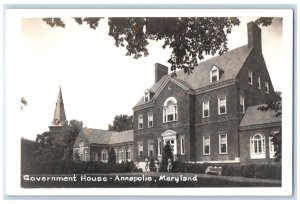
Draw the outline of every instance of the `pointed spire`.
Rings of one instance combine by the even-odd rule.
[[[61,86],[60,86],[57,100],[55,110],[54,117],[52,123],[52,125],[57,126],[63,126],[66,120],[65,110],[64,108],[63,99],[62,95]]]

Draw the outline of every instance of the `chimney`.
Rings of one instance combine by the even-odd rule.
[[[157,63],[155,65],[155,83],[159,81],[163,76],[168,74],[168,67],[165,66],[161,64]]]
[[[253,22],[251,22],[247,24],[248,34],[248,47],[256,49],[261,52],[261,29]]]

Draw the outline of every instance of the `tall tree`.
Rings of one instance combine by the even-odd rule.
[[[173,164],[173,155],[171,147],[169,143],[166,143],[166,144],[163,149],[162,156],[161,165],[160,163],[159,171],[162,172],[166,172],[167,170],[168,163],[168,159],[170,159],[172,162]]]
[[[115,116],[112,126],[111,124],[109,124],[108,129],[110,131],[114,131],[119,132],[127,130],[129,130],[133,129],[133,116],[129,116],[125,114],[124,115],[120,114]]]
[[[163,50],[167,47],[171,49],[171,55],[168,61],[171,65],[171,70],[176,77],[176,69],[183,69],[185,73],[191,74],[194,68],[205,55],[224,54],[228,49],[227,45],[228,41],[227,35],[231,33],[232,28],[240,24],[239,18],[235,17],[174,17],[170,18],[142,17],[131,18],[128,17],[124,18],[108,18],[109,31],[109,35],[114,37],[116,47],[125,47],[127,51],[126,55],[137,59],[143,56],[148,56],[149,54],[147,47],[150,41],[163,41]],[[93,30],[97,28],[102,17],[94,18],[86,18],[74,17],[75,21],[81,25],[86,22]],[[44,18],[43,20],[52,27],[56,26],[64,28],[66,26],[61,18]],[[254,22],[259,25],[266,26],[271,24],[273,18],[267,17],[261,17]]]
[[[73,156],[73,146],[83,126],[83,122],[82,121],[74,120],[70,120],[68,125],[63,134],[62,133],[63,141],[62,139],[63,143],[62,145],[66,148],[64,148],[64,159],[67,160],[72,160]]]
[[[116,162],[116,154],[113,147],[111,147],[108,155],[108,163],[111,164],[115,164]]]

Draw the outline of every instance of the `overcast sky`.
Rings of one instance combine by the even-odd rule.
[[[80,26],[73,19],[63,18],[66,24],[66,28],[52,28],[38,18],[26,18],[21,21],[20,42],[17,46],[11,48],[16,54],[16,59],[9,60],[10,70],[9,80],[16,82],[8,88],[15,90],[13,96],[17,98],[26,97],[28,104],[23,111],[19,110],[19,118],[22,124],[19,129],[21,136],[34,140],[37,134],[47,131],[52,121],[59,88],[61,84],[67,120],[75,119],[83,121],[85,126],[92,128],[107,129],[108,124],[112,122],[115,115],[120,114],[132,114],[132,108],[143,95],[144,90],[151,87],[154,82],[154,63],[160,63],[169,67],[168,61],[170,54],[170,50],[161,48],[162,42],[150,42],[148,48],[150,53],[148,57],[136,60],[125,55],[126,49],[118,48],[114,45],[114,39],[108,35],[108,27],[106,19],[102,20],[96,30],[91,29],[86,25]],[[276,18],[271,26],[262,28],[263,53],[275,90],[282,91],[281,75],[280,70],[282,66],[282,19]],[[232,49],[247,44],[247,31],[246,24],[253,19],[243,17],[241,21],[241,25],[234,27],[232,32],[229,36],[229,48]]]

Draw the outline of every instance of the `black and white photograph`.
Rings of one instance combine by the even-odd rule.
[[[15,31],[7,34],[6,75],[5,87],[6,93],[6,149],[8,156],[6,160],[16,168],[6,169],[7,178],[14,177],[13,187],[21,194],[33,194],[49,190],[50,194],[60,193],[67,194],[73,189],[94,194],[96,189],[101,189],[100,194],[133,194],[142,191],[163,195],[179,194],[188,189],[184,194],[226,195],[257,195],[290,194],[292,182],[292,124],[293,22],[293,14],[288,10],[196,10],[103,10],[84,11],[61,11],[25,10],[25,16],[15,11],[7,19],[18,23],[8,25],[8,31]],[[222,193],[213,190],[222,189]]]

